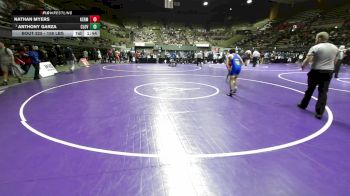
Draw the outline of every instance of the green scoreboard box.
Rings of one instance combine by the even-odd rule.
[[[100,25],[101,27],[100,23],[90,23],[90,30],[100,30]]]

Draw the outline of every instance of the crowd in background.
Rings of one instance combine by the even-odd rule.
[[[140,48],[128,50],[115,48],[104,49],[92,48],[72,48],[68,46],[53,45],[50,47],[46,46],[26,45],[20,43],[19,45],[11,45],[7,47],[12,53],[16,64],[20,66],[24,71],[24,75],[29,71],[31,66],[34,68],[34,80],[39,79],[39,63],[42,62],[50,61],[54,67],[68,65],[72,66],[70,71],[74,71],[75,65],[80,58],[84,58],[97,63],[145,63],[149,62],[156,63],[166,63],[174,60],[178,63],[202,65],[208,63],[224,63],[226,59],[227,51],[215,51],[208,48],[186,51],[170,51],[156,50],[151,48],[145,49]],[[242,48],[237,48],[238,53],[241,55],[245,62],[252,61],[253,65],[273,63],[301,63],[306,56],[306,51],[270,51],[266,50],[264,51],[256,49],[249,50],[245,50]],[[350,64],[350,49],[346,49],[344,45],[344,50],[345,57],[341,62],[345,64]],[[5,82],[3,85],[7,85]]]
[[[272,50],[275,48],[283,50],[283,49],[291,51],[293,50],[302,51],[306,50],[315,43],[315,33],[323,31],[330,33],[330,41],[334,44],[339,46],[341,45],[350,46],[350,5],[348,6],[342,7],[332,13],[332,12],[324,13],[319,10],[313,10],[304,12],[296,16],[286,20],[267,23],[268,27],[264,27],[256,31],[247,31],[244,37],[236,42],[236,45],[245,48],[249,47],[254,48],[258,48],[262,50],[267,49]]]

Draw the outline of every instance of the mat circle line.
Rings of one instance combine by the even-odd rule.
[[[99,80],[111,79],[118,78],[129,77],[152,76],[163,76],[168,75],[172,76],[179,75],[186,76],[205,77],[224,78],[224,76],[201,75],[193,74],[146,74],[142,75],[132,75],[116,76],[97,78],[78,81],[60,85],[43,90],[33,95],[26,100],[22,103],[19,111],[19,115],[22,125],[30,131],[35,134],[47,140],[67,146],[82,150],[106,154],[123,156],[132,157],[155,158],[168,157],[173,155],[169,154],[153,154],[137,153],[118,151],[109,150],[91,147],[77,144],[69,142],[47,135],[40,131],[34,128],[28,123],[24,114],[24,110],[27,104],[34,98],[45,92],[55,89],[75,84]],[[185,154],[181,156],[189,158],[213,158],[228,157],[249,155],[264,153],[284,149],[298,145],[304,143],[313,139],[319,136],[328,130],[332,123],[334,119],[333,114],[330,108],[326,105],[326,111],[328,115],[327,121],[322,128],[308,136],[294,141],[279,145],[262,148],[258,149],[242,151],[230,152],[219,153],[197,154]],[[242,78],[239,79],[253,82],[275,86],[290,90],[304,95],[304,92],[285,86],[273,83],[250,79]],[[317,100],[316,96],[311,99]]]

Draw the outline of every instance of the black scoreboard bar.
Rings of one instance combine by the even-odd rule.
[[[58,11],[36,10],[15,10],[12,14],[12,36],[15,37],[100,37],[100,16],[98,13],[86,10]]]
[[[18,24],[18,23],[12,25],[12,30],[93,30],[89,23],[43,23],[40,24],[36,23],[30,23],[22,24],[24,23]]]
[[[77,23],[85,22],[87,23],[92,22],[94,21],[90,21],[90,17],[85,15],[73,16],[70,15],[66,16],[51,16],[33,15],[13,15],[12,17],[12,21],[15,23]]]

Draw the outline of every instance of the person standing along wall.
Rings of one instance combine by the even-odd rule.
[[[8,85],[9,74],[9,70],[12,70],[14,75],[14,76],[18,78],[18,82],[21,83],[22,81],[20,73],[19,73],[15,70],[14,70],[13,66],[15,63],[14,56],[11,50],[10,49],[5,47],[4,43],[0,42],[0,62],[1,70],[3,71],[4,79],[3,77],[3,82],[0,86],[4,86]]]
[[[55,68],[57,65],[57,56],[56,51],[54,47],[53,47],[49,50],[48,51],[48,59],[52,64]]]
[[[252,55],[253,57],[252,61],[253,59],[253,67],[257,67],[256,66],[260,57],[260,53],[256,50],[255,50]]]
[[[251,50],[247,50],[247,52],[246,50],[243,56],[243,59],[245,66],[248,66],[250,63],[251,56],[252,54]]]
[[[40,79],[39,73],[40,69],[40,64],[39,55],[37,51],[38,51],[38,46],[30,46],[27,55],[31,58],[32,64],[35,70],[34,75],[34,80],[36,80]]]
[[[72,73],[75,69],[75,63],[76,59],[72,49],[73,48],[67,47],[64,52],[66,61],[68,66],[70,66],[70,70]]]
[[[86,58],[86,60],[89,60],[88,52],[89,51],[85,50],[83,52],[83,58]]]
[[[338,78],[338,76],[340,69],[341,65],[343,61],[345,49],[345,46],[343,45],[339,47],[339,51],[337,57],[337,63],[335,65],[334,74],[334,78]]]

